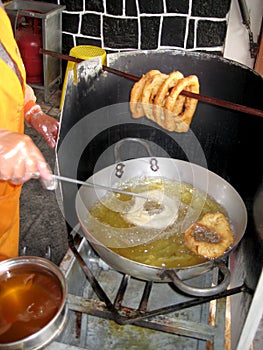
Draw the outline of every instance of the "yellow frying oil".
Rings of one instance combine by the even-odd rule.
[[[173,181],[166,179],[153,177],[141,179],[134,182],[123,185],[122,189],[137,193],[153,190],[161,190],[170,197],[176,197],[179,201],[180,205],[178,213],[178,219],[162,233],[161,239],[156,238],[147,243],[129,247],[121,248],[113,248],[108,245],[108,247],[118,254],[127,258],[145,264],[160,267],[173,268],[191,266],[204,262],[206,259],[195,254],[188,250],[184,243],[184,231],[193,222],[201,218],[204,214],[209,213],[221,212],[227,215],[223,207],[212,198],[202,191],[193,187],[192,185],[182,182]],[[103,205],[101,201],[97,201],[90,209],[90,214],[99,221],[112,227],[121,228],[129,228],[134,225],[126,221],[118,210],[113,211],[114,205]],[[124,203],[131,200],[131,196],[120,194],[111,194],[106,195],[106,199],[107,203],[116,201],[116,197]],[[186,215],[190,209],[194,214],[195,220],[190,222],[186,228],[187,222]]]

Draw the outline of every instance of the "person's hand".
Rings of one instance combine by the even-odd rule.
[[[42,111],[39,111],[31,116],[30,120],[30,124],[39,134],[43,136],[49,147],[54,148],[56,145],[57,137],[58,135],[59,125],[58,121],[54,118],[50,116],[49,116]]]
[[[42,136],[43,136],[49,147],[54,148],[56,145],[57,137],[58,135],[59,125],[58,121],[54,118],[44,113],[41,108],[36,102],[36,97],[33,89],[27,84],[26,86],[25,95],[24,105],[25,111],[25,118],[26,122],[30,125]]]
[[[21,184],[32,178],[38,178],[48,181],[52,181],[52,174],[42,154],[29,136],[23,134],[0,129],[0,180],[8,181],[16,185]]]

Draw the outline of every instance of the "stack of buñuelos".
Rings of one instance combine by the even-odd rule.
[[[162,73],[158,70],[151,70],[143,75],[134,85],[131,91],[130,98],[130,108],[133,118],[139,118],[145,116],[156,123],[163,128],[169,131],[184,132],[188,131],[199,100],[181,95],[183,90],[199,94],[199,82],[196,75],[192,75],[185,77],[180,71],[174,71],[169,74]]]

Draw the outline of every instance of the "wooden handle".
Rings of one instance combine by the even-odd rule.
[[[263,117],[263,111],[261,110],[245,106],[227,101],[211,97],[205,95],[192,93],[193,92],[182,90],[181,94],[187,97],[194,98],[202,102],[213,105],[240,112],[261,117]],[[102,64],[102,69],[108,72],[125,78],[136,82],[141,78],[125,72],[103,65]],[[43,49],[40,49],[40,53],[45,54],[62,59],[78,63],[82,62],[83,60],[75,57]]]

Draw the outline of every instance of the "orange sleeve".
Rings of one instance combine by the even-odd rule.
[[[36,104],[36,97],[34,92],[32,88],[27,84],[26,83],[25,90],[24,111],[24,113],[25,121],[30,125],[31,116],[38,112],[41,111],[41,107],[40,106]]]
[[[36,104],[33,100],[29,100],[24,106],[24,114],[28,113],[32,107],[36,105]]]

